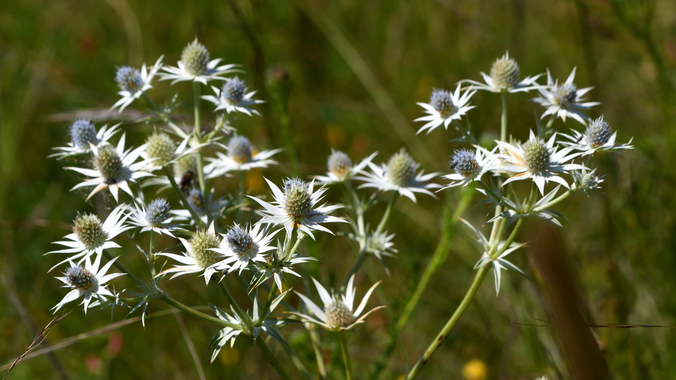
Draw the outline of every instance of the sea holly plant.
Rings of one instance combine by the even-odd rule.
[[[578,89],[574,83],[575,69],[561,86],[547,69],[547,83],[538,83],[541,73],[523,78],[517,62],[507,54],[497,59],[483,81],[461,80],[453,91],[434,89],[428,103],[418,103],[426,114],[414,120],[424,122],[418,133],[453,126],[461,134],[448,139],[464,145],[442,160],[450,160],[447,173],[427,173],[415,159],[417,152],[395,151],[381,164],[374,163],[378,153],[373,151],[358,159],[334,148],[328,157],[326,174],[284,177],[276,164],[283,159],[283,149],[263,147],[237,129],[237,116],[261,117],[256,107],[263,103],[237,74],[246,77],[236,64],[221,64],[197,39],[185,47],[176,66],[165,66],[162,55],[151,68],[122,66],[109,77],[122,90],[112,108],[121,113],[132,106],[149,108],[145,119],[97,129],[90,120],[75,120],[64,134],[65,145],[54,155],[78,178],[74,189],[87,200],[98,197],[97,204],[114,205],[106,216],[83,209],[76,215],[72,233],[54,243],[65,248],[48,253],[64,255],[54,267],[63,274],[56,279],[70,289],[53,309],[60,312],[82,298],[85,313],[96,307],[128,306],[129,314],[141,313],[143,325],[148,305],[161,302],[214,324],[210,359],[213,363],[224,347],[247,338],[256,345],[282,379],[315,378],[285,336],[299,328],[308,334],[316,360],[316,371],[321,379],[334,378],[326,362],[320,334],[338,334],[346,379],[353,379],[349,342],[350,334],[359,334],[365,321],[374,313],[386,313],[394,342],[401,342],[399,321],[395,325],[385,294],[377,286],[392,281],[387,263],[398,255],[408,254],[397,249],[397,225],[391,216],[401,202],[418,202],[418,196],[436,200],[462,188],[475,189],[483,198],[477,204],[491,213],[483,222],[461,219],[478,248],[475,278],[460,305],[406,377],[416,378],[464,313],[486,276],[492,272],[497,297],[503,276],[515,272],[527,278],[527,271],[514,265],[512,258],[525,250],[526,242],[518,241],[522,226],[535,216],[563,227],[566,219],[554,207],[577,191],[588,195],[602,185],[602,169],[591,167],[595,155],[633,148],[629,143],[618,143],[618,133],[603,116],[593,120],[584,113],[600,103],[584,101],[591,88]],[[481,146],[468,121],[472,98],[478,94],[499,95],[502,101],[500,139]],[[508,140],[508,97],[535,90],[540,94],[534,101],[547,108],[535,121],[530,135]],[[217,287],[222,295],[201,308],[189,306],[171,296],[165,288],[166,281],[192,281],[196,286]],[[321,240],[354,248],[343,257],[351,263],[350,272],[322,279],[324,250],[307,250]],[[156,79],[192,82],[192,96],[186,100],[182,94],[163,99]],[[137,123],[152,124],[152,133],[128,145],[126,132]],[[266,181],[270,191],[255,195],[245,187],[245,174]],[[184,104],[192,105],[192,118],[177,126],[175,112]],[[147,262],[148,273],[130,273],[126,264],[140,260]],[[368,260],[383,265],[386,275],[378,279]],[[571,131],[558,129],[557,120],[576,120]],[[236,192],[220,187],[223,177],[238,184]],[[155,244],[158,236],[174,242],[161,251]],[[331,204],[332,194],[343,195],[344,204]],[[428,281],[420,281],[415,293],[420,295]],[[214,95],[202,95],[202,86],[212,89]],[[280,348],[290,360],[280,360]],[[419,297],[411,297],[413,311]],[[365,294],[355,306],[356,294]],[[291,362],[297,373],[289,373]],[[77,157],[78,167],[69,163]],[[539,119],[548,117],[545,127]]]

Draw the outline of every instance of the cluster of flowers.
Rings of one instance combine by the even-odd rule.
[[[150,233],[149,251],[140,249],[150,264],[151,276],[147,283],[132,276],[143,291],[135,310],[154,299],[169,299],[159,288],[159,282],[165,275],[201,275],[208,286],[212,279],[221,284],[227,274],[239,276],[251,271],[248,293],[252,294],[253,314],[249,315],[230,298],[231,314],[211,306],[225,328],[214,337],[214,358],[226,343],[232,344],[240,333],[256,338],[261,330],[286,345],[278,329],[286,320],[267,318],[285,296],[285,273],[300,277],[294,267],[314,259],[298,253],[301,240],[317,231],[331,233],[324,223],[349,223],[353,231],[345,235],[359,244],[359,257],[339,293],[330,294],[318,280],[313,280],[324,308],[318,306],[308,296],[298,293],[307,312],[290,308],[289,314],[331,330],[349,330],[379,306],[365,313],[366,304],[377,283],[370,288],[355,309],[355,274],[369,253],[385,264],[383,257],[395,253],[393,235],[384,229],[399,194],[416,202],[416,193],[436,197],[433,192],[474,183],[497,212],[491,222],[496,232],[489,238],[467,222],[484,252],[476,268],[492,264],[497,292],[500,285],[500,269],[523,272],[504,258],[522,245],[515,242],[517,227],[509,238],[502,239],[512,222],[533,214],[558,224],[559,213],[550,208],[576,190],[586,192],[599,188],[602,181],[589,166],[594,152],[630,149],[630,144],[616,144],[616,135],[602,116],[592,120],[582,112],[600,103],[584,101],[583,97],[591,88],[578,89],[574,83],[575,69],[561,86],[547,71],[547,84],[538,84],[539,75],[521,80],[519,66],[507,54],[495,62],[489,75],[482,73],[485,83],[469,80],[460,81],[455,91],[434,90],[428,103],[418,103],[428,114],[415,120],[427,122],[418,133],[452,125],[468,138],[471,131],[458,122],[471,110],[470,99],[480,90],[505,94],[535,90],[541,95],[533,100],[547,108],[541,118],[551,117],[545,127],[539,123],[526,142],[507,141],[505,116],[501,137],[493,146],[458,150],[451,156],[451,174],[441,177],[451,182],[444,184],[429,182],[441,173],[425,174],[418,163],[403,149],[380,166],[373,163],[376,152],[355,165],[347,154],[335,150],[328,159],[328,173],[307,182],[297,178],[286,178],[280,187],[268,179],[273,201],[245,194],[242,181],[239,194],[227,194],[215,199],[216,190],[209,186],[216,178],[276,164],[272,158],[280,149],[257,151],[246,137],[236,134],[228,119],[238,113],[247,115],[260,114],[252,106],[262,103],[240,78],[224,76],[237,71],[237,65],[220,65],[220,59],[211,60],[208,50],[196,40],[184,48],[178,67],[165,66],[161,56],[151,68],[120,67],[116,76],[121,98],[112,106],[120,111],[141,98],[153,109],[153,119],[159,127],[142,146],[126,149],[124,132],[115,146],[110,142],[123,128],[121,124],[97,128],[89,120],[76,120],[70,127],[71,142],[53,155],[62,160],[85,158],[90,167],[65,167],[88,178],[72,189],[93,188],[86,199],[107,188],[117,204],[120,200],[119,189],[127,194],[128,203],[119,203],[103,222],[94,214],[78,214],[71,234],[56,243],[67,248],[49,252],[69,255],[55,266],[69,265],[60,279],[71,291],[54,307],[55,311],[83,297],[84,310],[96,305],[123,305],[118,293],[108,288],[109,281],[128,273],[108,251],[121,247],[114,241],[121,233]],[[180,128],[170,118],[175,104],[160,108],[146,93],[157,75],[161,80],[192,81],[196,101],[193,128]],[[358,187],[393,193],[386,210],[375,230],[365,223],[365,215],[377,197],[360,198],[351,181],[361,182]],[[321,204],[328,187],[342,183],[354,202],[348,206]],[[181,254],[154,251],[154,233],[178,238],[185,249]],[[215,105],[215,127],[207,134],[200,128],[200,98]],[[143,188],[160,185],[158,192],[172,188],[182,207],[176,209],[163,197],[146,202]],[[508,184],[529,178],[538,191],[523,199],[502,190]],[[585,132],[556,133],[553,128],[555,118],[571,118],[585,126]],[[155,268],[157,257],[165,257],[179,264],[157,272]],[[211,86],[214,95],[200,96],[200,85],[223,80],[222,87]],[[261,217],[244,223],[241,214],[257,203],[263,209],[250,213]],[[261,308],[254,290],[264,284],[270,296]],[[226,227],[220,225],[228,211],[236,211],[237,219]],[[347,213],[347,219],[329,215],[343,207]],[[215,157],[201,157],[207,148],[216,149]],[[550,180],[558,185],[545,195],[545,187]],[[586,164],[573,162],[584,156],[590,156]],[[114,264],[122,273],[107,274]],[[569,190],[556,198],[561,185]]]

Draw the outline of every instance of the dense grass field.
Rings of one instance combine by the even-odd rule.
[[[525,76],[549,71],[563,81],[576,66],[578,87],[595,87],[586,98],[603,103],[589,115],[606,117],[623,142],[633,137],[634,150],[595,157],[604,177],[602,193],[575,194],[557,208],[566,216],[562,229],[551,229],[542,221],[531,220],[519,238],[532,244],[511,258],[533,281],[506,273],[498,297],[490,279],[482,285],[473,303],[419,378],[423,379],[533,379],[547,374],[552,379],[571,378],[571,368],[583,360],[566,349],[568,343],[585,353],[585,343],[565,342],[580,331],[566,329],[566,308],[580,310],[593,336],[604,377],[618,379],[676,379],[676,172],[676,4],[667,0],[475,1],[281,1],[168,1],[109,0],[96,2],[23,0],[3,3],[0,13],[0,365],[2,374],[53,316],[50,310],[67,292],[48,270],[58,261],[45,253],[70,230],[78,211],[96,211],[109,203],[102,195],[85,202],[81,192],[68,192],[80,180],[47,155],[69,140],[67,128],[77,116],[102,124],[120,117],[107,109],[118,99],[115,75],[117,66],[151,64],[163,53],[167,64],[175,65],[184,46],[197,37],[215,56],[244,67],[243,77],[266,103],[259,107],[262,117],[239,117],[235,126],[259,148],[285,148],[285,118],[274,100],[272,81],[289,81],[290,138],[295,152],[280,153],[278,169],[250,172],[245,181],[252,194],[269,193],[262,176],[276,180],[299,173],[304,178],[324,174],[332,147],[359,159],[379,150],[379,163],[405,146],[427,172],[447,172],[457,133],[453,130],[416,135],[422,110],[415,102],[427,102],[433,88],[454,88],[461,78],[478,80],[505,51],[518,61]],[[407,373],[462,299],[474,275],[473,266],[480,255],[462,225],[443,223],[468,197],[475,197],[461,216],[481,226],[488,211],[471,188],[440,192],[439,199],[419,196],[418,203],[400,201],[393,212],[396,258],[387,259],[390,277],[376,260],[367,261],[361,277],[383,279],[372,305],[387,303],[387,311],[375,313],[349,337],[356,378],[396,379]],[[241,339],[210,364],[209,341],[217,329],[208,323],[177,312],[158,302],[150,305],[145,329],[137,312],[124,320],[127,311],[89,310],[86,316],[79,307],[53,328],[40,348],[53,347],[48,353],[22,360],[8,379],[196,379],[201,373],[208,379],[278,379],[251,340]],[[302,249],[322,260],[308,265],[307,271],[329,283],[342,281],[357,256],[353,242],[321,235]],[[401,332],[402,345],[390,345],[390,327],[402,312],[443,235],[451,237],[448,253]],[[500,96],[482,91],[471,99],[479,111],[468,115],[479,140],[491,142],[500,134]],[[163,283],[174,297],[194,306],[223,301],[220,291],[188,276]],[[528,93],[510,96],[510,133],[524,140],[541,110]],[[133,103],[122,115],[128,140],[138,146],[155,126],[135,121],[146,116],[142,103]],[[180,91],[185,102],[177,111],[187,122],[192,116],[189,84],[154,83],[154,94],[163,94],[162,103]],[[331,380],[343,378],[338,338],[322,331],[324,354]],[[284,335],[313,373],[315,357],[304,329],[291,326]],[[287,369],[294,369],[283,350],[271,343]],[[328,191],[329,202],[345,202],[339,189]],[[237,182],[223,179],[220,188],[236,192]],[[379,217],[388,198],[384,196],[372,215]],[[159,239],[158,244],[167,248],[175,242]],[[121,280],[118,287],[134,287]]]

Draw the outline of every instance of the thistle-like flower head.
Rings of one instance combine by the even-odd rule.
[[[265,101],[253,99],[256,91],[247,92],[248,88],[245,82],[236,77],[227,79],[225,83],[220,89],[212,85],[212,89],[216,96],[208,95],[201,97],[209,101],[217,106],[215,110],[224,110],[228,113],[235,112],[240,112],[248,115],[255,114],[260,116],[259,112],[251,108],[252,105],[264,103]]]
[[[212,267],[221,260],[220,255],[212,249],[219,247],[219,240],[215,232],[213,221],[207,230],[200,228],[195,232],[190,240],[179,238],[183,245],[186,251],[183,255],[179,255],[168,253],[157,253],[173,259],[184,265],[177,265],[162,272],[158,276],[164,275],[170,273],[175,273],[171,278],[187,274],[201,272],[204,277],[207,284],[216,270]]]
[[[560,117],[565,123],[566,117],[571,117],[583,124],[586,124],[585,120],[589,118],[579,110],[588,109],[601,103],[598,102],[584,102],[583,96],[594,87],[579,89],[574,83],[576,69],[573,69],[567,80],[563,84],[559,85],[558,81],[553,80],[549,71],[547,71],[547,85],[537,89],[540,93],[540,97],[532,99],[548,109],[543,113],[542,118],[548,115],[554,115],[554,117]]]
[[[461,96],[461,86],[459,83],[455,92],[438,89],[434,89],[430,99],[429,103],[416,103],[424,108],[427,115],[416,119],[413,121],[426,121],[427,123],[417,131],[418,134],[426,130],[428,134],[433,130],[443,124],[445,129],[448,129],[448,125],[454,120],[460,120],[473,106],[468,105],[470,98],[477,92],[473,90],[466,90]]]
[[[213,251],[219,253],[219,262],[213,267],[220,271],[227,270],[231,272],[239,271],[240,274],[251,262],[266,262],[264,253],[276,249],[275,247],[270,245],[271,240],[277,232],[269,233],[259,225],[244,227],[235,224],[223,237],[218,248],[214,248]]]
[[[227,80],[220,75],[235,71],[235,65],[231,64],[218,66],[221,59],[211,59],[209,51],[196,39],[186,46],[183,50],[180,61],[178,61],[177,67],[165,66],[161,69],[166,73],[161,74],[161,80],[173,80],[172,84],[182,81],[192,81],[207,84],[209,80]]]
[[[173,140],[166,133],[160,132],[154,132],[148,139],[146,145],[145,153],[149,159],[153,159],[153,165],[163,166],[173,160],[177,147]]]
[[[595,120],[591,120],[587,126],[584,134],[572,129],[572,135],[561,134],[571,141],[561,143],[581,152],[582,156],[593,155],[597,150],[614,151],[628,149],[632,149],[631,140],[627,143],[623,144],[616,144],[616,140],[617,132],[613,132],[609,124],[604,120],[603,115]]]
[[[490,71],[490,76],[484,73],[480,73],[483,78],[485,83],[472,80],[462,80],[461,83],[466,82],[471,84],[470,89],[483,90],[497,93],[506,92],[512,93],[521,92],[525,92],[536,89],[540,87],[536,81],[542,74],[531,77],[529,76],[520,81],[520,69],[518,63],[505,52],[505,55],[497,59],[493,64]]]
[[[441,190],[460,185],[466,186],[473,181],[480,181],[483,174],[495,168],[499,165],[499,160],[495,153],[497,148],[489,151],[477,145],[475,153],[466,149],[462,149],[455,152],[451,159],[451,169],[456,172],[442,177],[454,181],[439,190]]]
[[[69,132],[71,136],[73,145],[79,149],[85,150],[89,148],[89,144],[98,144],[97,132],[95,128],[93,123],[89,120],[81,119],[77,119],[71,126],[69,129]]]
[[[144,63],[141,70],[128,66],[118,67],[115,79],[121,91],[117,93],[122,97],[110,109],[119,108],[119,113],[135,100],[142,96],[148,89],[152,88],[151,83],[155,76],[162,66],[163,56],[160,56],[154,65],[148,70]]]
[[[73,231],[77,238],[87,250],[92,251],[101,246],[108,240],[108,234],[103,227],[103,224],[97,216],[93,214],[79,214],[74,222]]]
[[[356,165],[353,164],[349,156],[344,152],[336,150],[332,150],[332,152],[328,159],[327,164],[328,171],[326,176],[317,176],[315,177],[318,182],[324,184],[340,183],[351,179],[354,175],[362,173],[365,168],[377,154],[377,152],[372,154],[364,159]]]
[[[118,68],[115,79],[120,89],[127,92],[134,93],[140,89],[143,85],[143,79],[139,70],[128,66],[123,66]]]
[[[249,139],[243,136],[235,136],[228,142],[228,153],[231,158],[236,162],[241,164],[250,162],[252,158],[253,149]]]
[[[186,72],[194,76],[201,76],[207,73],[209,63],[211,59],[209,51],[196,39],[183,49],[181,57],[181,62],[183,62]]]
[[[262,150],[264,151],[254,152],[254,148],[248,138],[238,135],[234,135],[230,140],[226,146],[216,142],[216,144],[227,151],[227,155],[220,152],[216,152],[217,158],[207,158],[210,163],[205,166],[205,172],[208,173],[207,178],[213,178],[218,177],[232,171],[247,171],[256,168],[265,168],[278,162],[270,158],[279,152],[283,149]]]
[[[603,181],[603,176],[596,176],[596,169],[590,170],[586,169],[572,171],[571,174],[574,180],[573,185],[573,189],[580,190],[588,196],[591,191],[601,189],[600,185]]]
[[[160,234],[165,234],[174,237],[172,230],[183,229],[178,226],[169,224],[173,221],[173,217],[171,214],[171,205],[163,198],[157,198],[148,204],[147,207],[137,205],[135,210],[130,216],[130,223],[135,226],[142,228],[140,232],[153,231]]]

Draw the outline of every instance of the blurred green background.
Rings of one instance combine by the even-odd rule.
[[[413,137],[420,125],[411,121],[423,113],[415,103],[427,101],[433,87],[450,88],[460,79],[480,79],[479,72],[488,72],[493,61],[507,51],[519,62],[523,76],[551,70],[553,76],[563,81],[576,66],[578,87],[596,86],[586,98],[603,103],[589,114],[606,117],[623,143],[633,136],[636,150],[596,158],[600,174],[606,175],[601,194],[576,194],[558,208],[568,219],[559,235],[581,303],[590,324],[625,324],[676,325],[676,204],[673,190],[676,183],[676,3],[665,0],[492,1],[488,0],[388,1],[137,1],[3,1],[0,14],[0,325],[0,365],[11,362],[52,318],[50,310],[66,292],[48,271],[58,258],[42,255],[67,233],[77,211],[96,211],[103,198],[86,205],[81,194],[68,191],[78,180],[47,154],[68,141],[67,128],[76,115],[94,114],[99,127],[109,115],[104,111],[117,100],[114,78],[116,66],[151,64],[163,53],[167,64],[175,65],[184,46],[197,36],[215,58],[244,65],[244,78],[262,99],[270,100],[264,77],[271,67],[285,67],[292,87],[289,100],[292,136],[304,177],[322,174],[331,148],[345,150],[355,161],[378,149],[378,163],[405,145],[428,172],[447,172],[455,131],[436,130],[428,136]],[[217,329],[205,322],[168,313],[149,318],[145,330],[138,321],[104,331],[46,355],[21,362],[8,377],[14,379],[96,378],[101,379],[153,378],[186,379],[199,378],[181,327],[187,329],[207,378],[277,378],[258,350],[243,338],[210,365],[207,343]],[[536,280],[534,284],[510,272],[505,275],[500,296],[496,297],[490,274],[476,300],[422,374],[424,379],[459,379],[472,359],[480,379],[531,379],[546,373],[557,379],[567,366],[550,321],[539,275],[529,262],[530,248],[515,254],[513,260]],[[400,199],[390,231],[397,233],[398,258],[388,260],[393,276],[387,277],[375,261],[368,263],[384,281],[381,286],[391,302],[388,310],[397,316],[430,259],[440,233],[440,203],[458,204],[459,189],[441,193],[439,201],[421,195],[418,205]],[[472,267],[479,255],[460,226],[448,257],[401,334],[409,361],[416,361],[460,301],[473,277]],[[610,328],[593,328],[614,379],[676,379],[676,335],[671,327]],[[377,313],[351,335],[351,350],[359,376],[371,373],[389,339],[387,314]],[[322,236],[306,250],[323,261],[309,268],[321,278],[340,282],[357,255],[346,239]],[[283,147],[279,111],[269,103],[260,109],[265,117],[240,117],[233,125],[260,147]],[[56,326],[47,338],[52,345],[123,320],[124,312],[118,310],[112,323],[109,312],[92,309],[86,317],[79,308]],[[469,117],[476,132],[487,142],[498,136],[500,96],[482,91],[474,96]],[[225,303],[217,290],[204,288],[201,279],[182,279],[164,283],[174,297],[190,304]],[[522,140],[534,125],[534,112],[542,112],[526,93],[510,96],[510,132]],[[179,92],[187,119],[191,118],[190,85],[157,82],[149,94],[160,104]],[[283,331],[313,372],[315,364],[303,329],[294,328]],[[408,364],[398,348],[380,378],[393,380],[405,372]],[[333,361],[332,378],[343,376],[335,338],[323,333],[327,359]],[[153,126],[132,124],[124,128],[133,144],[140,144]],[[267,170],[265,175],[276,180],[293,173],[289,157],[281,155],[280,170]],[[479,225],[485,223],[486,208],[472,206],[463,216]],[[259,176],[248,181],[255,194],[268,194]],[[144,108],[135,102],[126,114],[133,119]],[[522,233],[520,241],[537,239],[535,229]],[[150,306],[151,316],[168,308],[160,303]],[[330,201],[341,201],[341,190],[331,190]],[[143,271],[144,265],[138,258],[127,265]],[[359,297],[371,281],[361,277]],[[295,370],[280,350],[284,364],[293,374]],[[375,224],[383,205],[370,215]],[[132,286],[122,280],[115,287]]]

